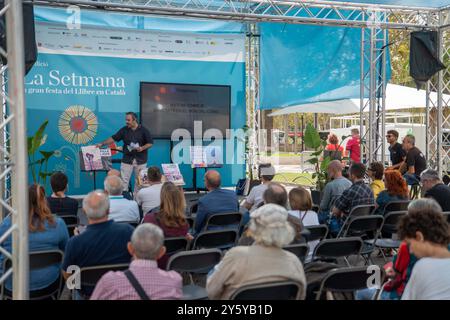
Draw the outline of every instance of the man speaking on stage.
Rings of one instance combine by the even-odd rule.
[[[109,138],[96,145],[99,148],[105,145],[109,145],[116,141],[123,141],[123,156],[120,169],[124,187],[124,190],[128,190],[128,186],[133,170],[135,177],[135,193],[137,191],[139,172],[147,167],[148,152],[146,151],[153,145],[153,140],[148,129],[147,129],[137,122],[137,115],[133,112],[126,112],[126,125]]]

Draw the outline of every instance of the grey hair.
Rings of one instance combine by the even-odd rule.
[[[138,226],[134,231],[131,238],[131,243],[135,251],[136,258],[147,260],[156,260],[159,252],[164,243],[164,237],[163,232],[160,227],[150,223],[145,223]]]
[[[435,212],[442,213],[442,209],[438,202],[432,198],[420,198],[422,199],[417,199],[410,202],[408,206],[408,213],[417,212],[430,211]]]
[[[432,169],[428,169],[424,171],[423,171],[420,176],[421,180],[429,180],[438,181],[440,180],[439,175],[437,171]]]
[[[82,206],[85,213],[88,218],[92,220],[98,220],[103,218],[107,216],[109,211],[110,204],[108,195],[106,194],[104,190],[96,190],[89,193],[83,200]]]
[[[121,195],[123,191],[123,183],[121,178],[116,176],[108,176],[104,181],[104,187],[107,192],[111,195],[115,196],[116,195]]]
[[[404,137],[407,138],[410,143],[414,146],[415,146],[415,136],[411,134],[408,134]]]
[[[288,217],[288,213],[286,209],[279,205],[273,204],[266,204],[251,213],[251,218],[249,226],[249,230],[251,237],[256,241],[254,242],[266,246],[274,246],[280,248],[292,242],[295,236],[295,231],[287,219]]]

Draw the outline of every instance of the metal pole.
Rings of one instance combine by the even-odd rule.
[[[436,143],[437,141],[436,168],[440,178],[442,179],[442,172],[443,168],[442,161],[442,135],[443,129],[442,131],[443,117],[443,102],[442,98],[443,84],[443,71],[439,71],[438,75],[437,102],[437,113],[438,111],[437,120],[437,127],[436,132],[437,136]],[[440,29],[438,32],[438,56],[442,62],[443,56],[443,45],[444,41],[443,36],[443,30]],[[442,17],[442,13],[440,13],[440,22]]]
[[[11,124],[11,150],[14,168],[12,176],[12,203],[15,210],[12,216],[12,224],[18,226],[13,233],[12,241],[13,289],[13,299],[23,300],[28,298],[29,259],[28,252],[28,200],[27,183],[28,179],[27,160],[26,114],[24,96],[24,52],[23,31],[22,0],[7,0],[6,3],[9,7],[6,16],[6,21],[8,57],[8,75],[9,79],[8,88],[9,96],[11,100],[10,109],[14,114],[14,118]]]
[[[364,126],[363,128],[364,108],[364,90],[365,86],[364,67],[364,62],[365,58],[364,54],[365,42],[364,44],[365,38],[365,28],[361,28],[361,38],[360,57],[361,61],[360,62],[360,139],[360,150],[361,162],[363,162],[364,154],[364,148],[365,142],[362,141],[362,137],[363,138],[365,133],[363,132]]]
[[[5,118],[5,100],[2,96],[1,99],[0,120],[0,124]],[[5,199],[5,189],[6,179],[4,180],[0,180],[0,199],[3,200]],[[6,130],[6,127],[0,130],[0,146],[6,150],[5,142],[6,142],[4,134]],[[5,170],[5,160],[4,153],[0,151],[0,173]],[[4,91],[4,74],[0,72],[0,90]],[[3,220],[5,212],[4,207],[0,204],[0,223]],[[3,66],[0,62],[0,69],[3,69]]]
[[[293,152],[296,153],[297,153],[297,147],[298,137],[297,139],[298,131],[298,113],[295,113],[294,116],[294,148]]]
[[[382,78],[381,91],[382,89],[381,95],[382,99],[381,130],[381,142],[382,146],[381,155],[381,160],[384,166],[386,159],[385,151],[386,145],[385,134],[386,130],[385,126],[386,116],[385,118],[386,104],[386,86],[387,88],[386,79],[386,61],[387,39],[387,30],[383,30],[383,42],[382,55],[383,53],[382,62]]]
[[[369,61],[370,69],[369,77],[370,81],[370,86],[369,117],[369,154],[368,163],[374,162],[374,156],[376,136],[376,127],[375,129],[376,121],[376,59],[376,42],[376,30],[373,26],[370,29],[370,63]]]

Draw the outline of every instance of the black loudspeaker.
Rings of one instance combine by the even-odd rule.
[[[29,2],[23,2],[23,16],[24,38],[24,47],[25,55],[24,59],[25,63],[25,75],[29,72],[37,59],[37,47],[35,37],[35,29],[34,14],[33,3]],[[5,14],[0,19],[0,46],[6,51],[7,40],[6,37],[6,29]],[[5,66],[7,64],[7,60],[4,56],[0,54],[2,62]],[[0,9],[4,7],[4,0],[0,0]]]
[[[445,68],[445,65],[440,60],[438,54],[438,47],[439,43],[438,38],[438,33],[435,31],[418,31],[416,32],[412,32],[410,36],[410,75],[415,81],[418,88],[427,81],[437,72]]]

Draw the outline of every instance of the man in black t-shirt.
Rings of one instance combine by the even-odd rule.
[[[121,176],[124,186],[124,190],[128,190],[128,186],[133,170],[135,177],[135,194],[137,191],[139,173],[142,169],[146,169],[148,157],[147,150],[153,145],[153,140],[148,129],[144,127],[137,122],[137,115],[133,112],[128,112],[126,115],[126,126],[123,127],[112,136],[97,145],[99,147],[112,144],[115,141],[123,141],[123,157],[121,163]]]
[[[403,142],[403,148],[406,152],[406,160],[407,172],[403,175],[408,185],[418,184],[420,179],[420,175],[426,168],[426,160],[423,154],[415,145],[415,137],[409,134],[404,137]]]
[[[403,163],[405,159],[406,153],[403,149],[402,145],[398,142],[399,133],[395,130],[389,130],[386,135],[387,142],[388,142],[390,146],[389,145],[390,158],[392,165],[387,169],[398,169]]]
[[[428,198],[432,198],[438,202],[444,212],[446,211],[450,211],[450,187],[444,184],[440,179],[437,171],[430,169],[426,169],[428,170],[423,171],[421,175],[421,179],[422,189],[424,192],[424,196]]]

